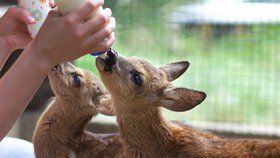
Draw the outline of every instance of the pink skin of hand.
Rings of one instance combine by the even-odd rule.
[[[24,48],[32,39],[29,34],[26,25],[31,24],[35,22],[35,20],[27,10],[20,8],[14,7],[10,7],[0,20],[0,45],[1,49],[0,54],[0,69],[1,69],[4,63],[9,56],[13,51],[17,49]]]
[[[0,55],[0,71],[7,59],[14,50],[18,49],[22,49],[26,47],[28,43],[32,40],[28,31],[26,25],[35,23],[35,19],[32,17],[31,13],[24,9],[16,7],[10,7],[8,10],[0,20],[0,50],[1,48]],[[51,0],[49,4],[53,9],[56,6],[54,1],[52,0]]]
[[[62,17],[57,11],[52,10],[46,20],[41,29],[34,40],[30,39],[23,42],[21,46],[26,49],[11,68],[0,80],[0,142],[9,131],[15,122],[24,110],[51,68],[56,65],[67,61],[71,61],[76,59],[91,52],[104,51],[110,48],[115,41],[114,32],[116,25],[110,9],[105,9],[103,13],[97,14],[90,18],[88,18],[91,13],[99,8],[103,4],[103,0],[96,1],[88,1],[68,15]],[[11,41],[18,41],[16,34],[11,38],[10,34],[2,34],[0,42],[0,60],[3,60],[1,54],[4,52],[8,54],[11,53],[9,51],[17,47],[11,48]],[[0,20],[0,32],[3,31],[1,27],[10,30],[1,25],[5,22],[4,17]],[[27,37],[28,34],[23,34]]]

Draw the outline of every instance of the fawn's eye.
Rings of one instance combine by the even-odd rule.
[[[133,82],[137,85],[141,86],[143,81],[142,80],[141,76],[139,72],[131,72],[131,78],[132,82]]]
[[[72,76],[74,84],[79,87],[81,85],[81,81],[79,75],[75,73],[72,73]]]

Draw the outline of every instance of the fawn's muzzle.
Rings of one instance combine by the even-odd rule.
[[[104,70],[107,71],[112,71],[112,67],[116,64],[118,56],[118,53],[116,52],[112,49],[111,48],[108,52],[107,50],[107,55],[104,62],[105,66],[104,64]]]
[[[75,69],[74,65],[70,62],[66,62],[62,64],[62,66],[65,70],[66,68],[71,70]]]

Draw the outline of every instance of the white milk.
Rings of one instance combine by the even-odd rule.
[[[19,6],[26,9],[30,11],[35,20],[35,23],[27,26],[30,34],[32,38],[34,38],[40,29],[46,18],[48,14],[51,9],[50,5],[49,4],[49,0],[18,0]]]

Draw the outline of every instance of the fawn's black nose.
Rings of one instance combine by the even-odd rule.
[[[116,52],[112,49],[111,49],[106,52],[107,54],[105,60],[105,71],[110,71],[112,70],[112,66],[116,64],[118,56],[118,53]]]

